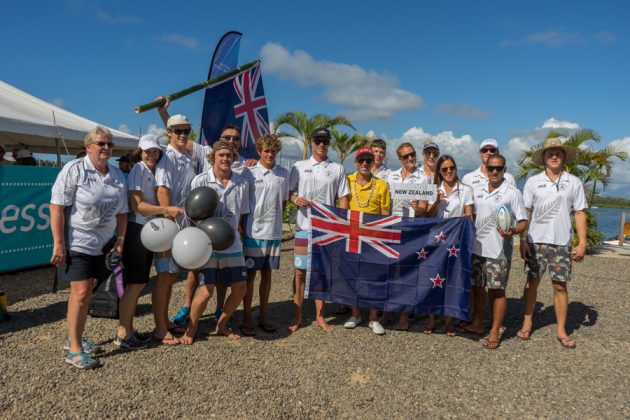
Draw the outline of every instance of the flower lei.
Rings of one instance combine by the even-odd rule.
[[[352,190],[353,196],[358,206],[358,207],[363,208],[368,207],[369,203],[371,200],[375,190],[376,183],[374,177],[372,175],[371,182],[370,192],[366,201],[364,202],[359,201],[357,190],[358,190],[357,186],[357,182],[355,179],[353,182],[353,186]]]

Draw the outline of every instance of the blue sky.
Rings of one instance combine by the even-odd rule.
[[[263,75],[270,116],[296,109],[314,113],[349,115],[361,133],[372,132],[387,139],[392,146],[404,139],[418,143],[431,135],[460,161],[460,167],[471,168],[477,164],[476,147],[482,139],[496,138],[512,163],[522,149],[539,141],[549,127],[592,128],[601,133],[603,145],[611,143],[630,152],[630,58],[629,33],[630,9],[625,1],[508,2],[500,1],[389,2],[329,1],[307,2],[272,1],[218,2],[196,1],[170,2],[76,1],[4,2],[0,9],[0,79],[34,95],[101,123],[137,134],[160,126],[156,112],[135,115],[133,107],[204,80],[215,44],[225,31],[235,29],[245,33],[241,43],[240,63],[263,58]],[[171,111],[185,113],[198,127],[203,95],[199,93],[173,103]],[[630,196],[630,163],[615,165],[615,182],[608,193]],[[286,146],[287,155],[298,151]]]

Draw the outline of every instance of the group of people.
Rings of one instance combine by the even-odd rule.
[[[27,149],[17,148],[13,148],[12,153],[13,161],[5,159],[6,154],[6,150],[4,146],[0,145],[0,165],[9,165],[32,166],[37,166],[37,160],[33,156],[31,151]]]
[[[216,289],[216,333],[233,340],[257,334],[257,328],[269,334],[277,329],[269,320],[268,305],[273,270],[279,269],[283,214],[288,199],[298,207],[294,248],[295,279],[294,298],[295,315],[288,328],[294,333],[301,327],[308,256],[309,206],[312,201],[341,208],[383,215],[395,214],[407,217],[472,217],[476,226],[471,275],[472,319],[456,328],[454,319],[444,319],[448,336],[460,333],[483,335],[486,297],[491,305],[491,328],[483,347],[498,349],[507,300],[505,294],[509,274],[514,235],[521,235],[520,254],[526,263],[527,279],[524,290],[524,320],[517,337],[527,341],[532,331],[532,315],[541,276],[548,270],[553,284],[558,339],[563,347],[575,348],[565,329],[568,305],[567,283],[570,278],[572,260],[579,261],[585,254],[586,227],[584,190],[580,180],[565,171],[565,164],[575,158],[575,151],[556,138],[546,140],[544,147],[533,155],[534,162],[544,165],[545,170],[527,180],[522,194],[515,186],[514,178],[506,172],[506,163],[495,140],[482,141],[479,152],[481,167],[459,179],[456,161],[451,155],[440,155],[439,145],[429,140],[423,144],[421,166],[413,143],[402,143],[396,149],[401,168],[392,172],[384,163],[388,145],[378,138],[354,154],[355,172],[347,176],[342,166],[328,159],[332,133],[326,128],[319,128],[309,135],[312,155],[287,171],[275,162],[282,145],[277,135],[267,134],[256,140],[258,161],[240,157],[240,128],[227,125],[211,148],[190,140],[191,124],[184,115],[168,115],[166,106],[158,109],[165,123],[169,144],[163,148],[152,134],[143,136],[131,158],[133,165],[127,181],[120,170],[109,163],[114,145],[109,130],[98,126],[85,137],[86,156],[67,163],[57,177],[51,196],[51,226],[54,242],[51,262],[57,266],[59,277],[70,282],[66,363],[78,368],[96,367],[99,347],[83,336],[94,281],[106,275],[105,260],[108,253],[121,253],[126,290],[120,302],[120,320],[113,344],[126,349],[142,349],[151,338],[164,345],[193,344],[199,328],[199,321]],[[175,220],[181,227],[190,224],[183,209],[188,192],[202,185],[216,190],[220,201],[213,215],[226,219],[236,231],[234,243],[227,249],[213,252],[209,261],[199,269],[188,272],[183,306],[171,320],[168,315],[172,287],[181,270],[168,251],[154,254],[143,246],[139,236],[144,225],[159,215]],[[362,310],[368,310],[368,327],[376,334],[383,335],[387,324],[395,322],[395,329],[408,330],[410,314],[379,313],[373,308],[353,307],[344,328],[354,328],[362,324]],[[155,328],[151,335],[140,334],[132,327],[138,299],[148,279],[153,261],[158,275],[151,294]],[[391,199],[389,185],[398,183],[436,184],[438,193],[435,201]],[[507,205],[515,224],[505,231],[496,225],[496,209]],[[325,331],[333,331],[325,318],[324,301],[315,300],[316,324]],[[260,271],[260,313],[256,324],[252,312],[254,281]],[[232,329],[231,316],[242,303],[245,311],[240,329]],[[571,215],[575,218],[579,242],[572,248]],[[435,327],[435,317],[430,315],[423,332],[431,334]],[[194,171],[198,163],[204,164],[198,175]]]

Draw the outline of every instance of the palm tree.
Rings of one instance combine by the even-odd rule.
[[[372,137],[357,133],[353,134],[352,136],[346,133],[342,132],[335,128],[331,128],[331,132],[333,139],[331,146],[337,153],[340,160],[340,164],[343,166],[344,159],[354,153],[360,148],[367,145],[372,141]]]
[[[343,125],[355,129],[349,120],[343,116],[330,117],[323,114],[317,114],[309,118],[306,113],[299,111],[290,111],[276,117],[273,121],[273,125],[275,128],[275,133],[282,137],[291,137],[300,141],[303,146],[303,159],[306,159],[309,142],[309,136],[316,129],[322,127],[330,128],[336,126]],[[280,132],[279,130],[282,125],[287,125],[293,129],[294,133]]]

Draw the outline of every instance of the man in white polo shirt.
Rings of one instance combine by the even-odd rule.
[[[208,302],[212,295],[216,284],[222,283],[225,288],[230,287],[232,292],[225,302],[225,308],[217,322],[216,331],[217,335],[225,336],[232,341],[242,338],[228,326],[229,319],[240,304],[246,293],[246,282],[247,276],[243,252],[243,247],[238,229],[242,224],[244,216],[249,213],[249,185],[245,178],[232,171],[231,166],[236,154],[229,142],[221,140],[213,144],[209,158],[212,164],[208,172],[198,175],[192,182],[191,189],[206,185],[216,191],[219,197],[219,202],[213,216],[225,219],[234,230],[235,239],[231,246],[224,250],[213,252],[207,264],[198,271],[199,288],[192,302],[189,320],[185,334],[179,340],[187,346],[193,343],[198,330],[198,322],[206,307]]]
[[[481,159],[481,165],[476,170],[466,174],[462,179],[462,183],[469,186],[474,189],[488,185],[487,163],[487,159],[491,156],[499,153],[499,149],[498,142],[493,139],[486,139],[481,142],[479,151],[479,155]],[[514,186],[516,185],[514,177],[510,173],[505,172],[503,177],[508,184]]]
[[[295,315],[293,323],[289,327],[290,332],[295,332],[300,328],[302,320],[302,308],[304,299],[307,263],[308,235],[311,225],[308,216],[308,205],[312,201],[327,205],[335,205],[337,199],[339,208],[348,209],[348,203],[347,196],[349,192],[346,176],[342,166],[328,159],[328,151],[332,137],[329,130],[325,128],[319,128],[310,135],[312,154],[311,158],[296,162],[290,171],[289,180],[290,200],[298,207],[297,220],[297,226],[298,230],[295,235],[294,257],[296,270],[295,279],[295,293],[294,297]],[[324,319],[324,302],[320,300],[315,300],[316,312],[316,322],[325,332],[330,332],[334,329]]]
[[[524,231],[527,226],[527,218],[521,192],[506,181],[503,176],[506,168],[506,160],[501,154],[495,154],[487,159],[488,184],[481,186],[474,190],[475,224],[477,230],[473,248],[471,282],[474,310],[474,316],[472,324],[465,326],[464,330],[472,334],[482,335],[484,331],[483,319],[485,314],[485,290],[487,286],[491,309],[492,323],[488,337],[483,344],[485,349],[497,349],[500,344],[500,330],[507,306],[507,300],[505,295],[511,263],[513,242],[512,237]],[[507,230],[497,227],[496,218],[497,209],[503,205],[508,206],[512,219],[517,223]]]
[[[256,147],[260,157],[258,164],[245,170],[242,175],[249,183],[249,199],[250,211],[247,219],[244,242],[245,261],[248,273],[247,292],[243,302],[244,311],[243,324],[241,328],[243,335],[255,335],[251,306],[254,290],[254,281],[258,270],[261,274],[260,291],[260,309],[258,325],[262,330],[268,333],[273,333],[277,329],[268,321],[268,304],[271,286],[272,270],[279,270],[282,233],[283,216],[284,210],[289,193],[288,186],[288,171],[276,164],[276,157],[282,146],[281,139],[277,135],[267,134],[256,140]]]
[[[371,173],[378,178],[387,181],[388,174],[392,171],[385,165],[384,161],[386,158],[386,154],[387,146],[385,141],[381,139],[375,139],[371,141],[370,146],[371,149],[374,154],[374,163],[372,168]]]
[[[573,349],[577,345],[569,337],[566,331],[566,323],[568,308],[568,299],[567,284],[571,276],[572,261],[582,261],[586,250],[587,222],[584,210],[587,206],[582,181],[565,171],[565,164],[574,160],[577,152],[575,148],[567,146],[558,138],[547,138],[544,143],[543,148],[536,151],[532,156],[532,161],[539,165],[544,165],[544,171],[529,178],[524,187],[524,201],[530,221],[528,234],[522,235],[520,246],[521,256],[526,262],[527,282],[524,289],[524,318],[522,328],[516,335],[523,340],[529,340],[532,329],[532,318],[537,296],[537,288],[547,268],[553,285],[554,295],[554,308],[557,324],[557,339],[563,347]],[[571,218],[573,213],[579,240],[576,247],[572,248],[573,236]]]
[[[392,190],[392,184],[401,183],[408,183],[419,184],[431,183],[430,179],[426,177],[420,168],[416,166],[417,161],[416,156],[416,151],[411,143],[405,142],[398,146],[397,154],[402,166],[399,170],[391,171],[388,176],[387,182]],[[418,208],[418,201],[410,201],[397,198],[392,198],[392,215],[399,215],[405,217],[414,217],[415,213]]]

